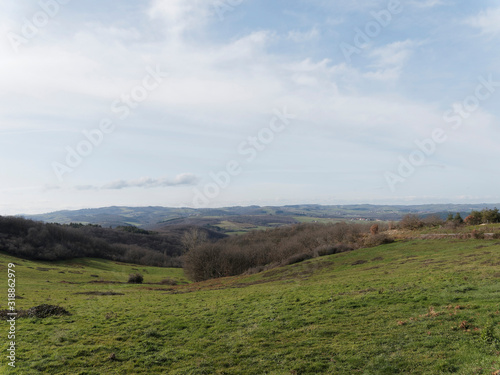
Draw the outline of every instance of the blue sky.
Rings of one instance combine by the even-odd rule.
[[[500,135],[500,8],[495,1],[398,0],[286,0],[164,0],[134,1],[0,0],[0,214],[37,213],[57,210],[118,205],[140,206],[147,205],[205,207],[244,205],[383,203],[394,204],[500,202],[498,173],[494,161],[498,160]]]

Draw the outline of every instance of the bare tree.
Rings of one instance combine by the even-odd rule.
[[[182,243],[184,247],[184,253],[188,252],[203,243],[207,241],[208,237],[206,232],[201,230],[198,228],[192,228],[185,232],[184,233],[182,239]]]

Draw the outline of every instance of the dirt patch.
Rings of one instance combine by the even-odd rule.
[[[27,310],[16,310],[15,313],[17,313],[16,318],[22,318],[26,317],[43,319],[52,316],[66,316],[71,315],[67,310],[59,306],[43,304],[38,306],[33,307]],[[7,314],[13,313],[13,311],[7,310],[0,310],[0,319],[6,320],[13,316]]]
[[[356,261],[351,264],[352,266],[364,264],[368,263],[368,261],[364,260],[358,260]]]

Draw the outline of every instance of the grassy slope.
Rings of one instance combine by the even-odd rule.
[[[87,260],[73,263],[44,264],[17,260],[18,295],[25,297],[17,301],[20,308],[26,308],[42,303],[60,304],[74,315],[40,320],[28,319],[18,320],[18,374],[77,374],[351,374],[489,374],[500,368],[498,350],[480,341],[480,331],[491,321],[498,325],[500,305],[500,245],[496,241],[476,240],[430,240],[403,242],[321,258],[259,274],[171,287],[157,285],[89,284],[95,274],[106,280],[123,281],[135,267],[145,275],[145,282],[157,282],[166,277],[182,278],[181,271],[118,265],[102,260]],[[73,294],[92,290],[121,292],[125,295],[95,296]],[[11,257],[1,255],[0,270],[4,271]],[[471,332],[458,328],[463,320],[468,322]],[[1,361],[0,372],[7,373],[6,360]],[[107,360],[111,352],[116,354],[117,361]],[[495,335],[500,336],[499,328],[495,325]],[[62,279],[80,284],[61,283]],[[8,348],[3,339],[1,350]],[[37,267],[52,268],[41,272]]]

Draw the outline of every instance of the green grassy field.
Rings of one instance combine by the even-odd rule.
[[[2,355],[0,373],[33,374],[384,374],[490,374],[500,369],[499,347],[500,297],[500,242],[491,240],[449,240],[404,241],[402,242],[320,258],[254,275],[221,279],[188,285],[181,270],[127,265],[92,259],[54,263],[25,261],[0,255],[0,269],[7,280],[7,263],[16,262],[17,307],[25,309],[44,303],[60,305],[73,315],[43,319],[19,318],[16,329],[17,361],[15,370],[7,366],[8,360]],[[136,272],[144,274],[144,285],[125,284],[128,274]],[[4,321],[2,351],[7,352],[8,324]],[[173,286],[156,284],[165,278],[176,279],[181,285]],[[2,310],[7,306],[7,286],[1,302]],[[113,291],[116,295],[76,294]]]

